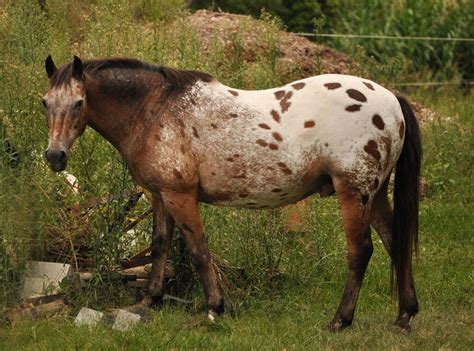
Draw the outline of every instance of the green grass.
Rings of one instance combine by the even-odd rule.
[[[109,326],[102,325],[92,330],[74,327],[72,316],[36,321],[26,321],[0,329],[0,349],[32,349],[36,350],[57,349],[261,349],[411,349],[422,350],[445,349],[465,350],[472,349],[474,316],[473,305],[474,287],[473,282],[472,191],[472,133],[473,109],[471,103],[472,96],[446,91],[415,91],[413,95],[437,111],[439,119],[424,127],[425,160],[422,174],[428,179],[428,196],[421,204],[420,258],[415,267],[415,280],[422,310],[413,323],[413,331],[408,334],[391,325],[396,315],[396,303],[389,293],[389,261],[375,234],[375,253],[370,263],[361,294],[353,326],[340,333],[332,334],[324,330],[339,301],[346,273],[344,242],[336,199],[314,200],[313,212],[314,232],[280,243],[284,246],[283,261],[279,267],[285,272],[296,265],[299,269],[279,280],[270,287],[257,284],[261,291],[246,291],[245,283],[232,297],[237,307],[235,316],[225,315],[215,323],[206,322],[202,307],[203,300],[200,291],[194,289],[191,294],[196,304],[191,308],[168,306],[153,313],[153,319],[130,332],[122,333],[111,331]],[[269,217],[262,214],[236,216],[231,210],[207,207],[204,211],[207,230],[211,245],[221,258],[245,266],[257,260],[249,251],[250,263],[238,252],[230,252],[224,244],[228,241],[246,241],[247,245],[262,246],[262,235],[279,231],[272,228],[274,215]],[[439,164],[447,164],[442,173],[438,171]],[[246,230],[252,233],[240,239]]]

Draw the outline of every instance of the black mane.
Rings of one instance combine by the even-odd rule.
[[[136,59],[120,58],[106,58],[108,59],[86,60],[83,61],[83,69],[85,73],[92,76],[101,71],[117,69],[130,70],[137,70],[160,73],[168,84],[168,89],[174,91],[181,91],[200,80],[205,82],[209,82],[213,80],[212,76],[206,73],[192,70],[181,70],[147,63]],[[68,84],[72,77],[72,64],[67,64],[60,67],[53,75],[50,79],[51,85],[54,87]]]

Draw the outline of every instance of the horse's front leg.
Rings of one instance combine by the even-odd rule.
[[[206,239],[204,235],[203,226],[199,211],[197,199],[197,192],[194,190],[186,193],[182,193],[171,191],[163,191],[161,195],[166,209],[180,228],[184,238],[193,263],[200,279],[204,292],[208,309],[208,318],[213,319],[215,314],[220,314],[224,312],[224,306],[223,299],[219,290],[216,275],[213,269]]]
[[[153,195],[152,199],[153,215],[153,223],[152,246],[151,254],[152,262],[152,266],[148,290],[148,297],[150,298],[152,303],[160,302],[163,295],[164,285],[164,276],[169,249],[174,229],[174,221],[172,217],[166,209],[160,196]]]

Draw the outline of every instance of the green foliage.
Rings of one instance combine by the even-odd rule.
[[[474,3],[470,0],[464,0],[453,2],[438,0],[429,2],[404,0],[395,2],[383,0],[368,1],[363,5],[358,1],[333,0],[334,18],[328,19],[331,24],[330,30],[336,33],[400,36],[443,37],[472,37],[474,33],[472,24],[474,20]],[[349,52],[355,44],[361,45],[367,55],[375,57],[378,62],[385,62],[390,58],[397,58],[401,60],[407,60],[411,66],[411,72],[419,72],[432,74],[434,79],[450,79],[460,74],[467,79],[474,77],[471,60],[467,57],[474,55],[474,45],[470,43],[433,41],[389,40],[366,39],[354,40],[335,39],[328,42]]]

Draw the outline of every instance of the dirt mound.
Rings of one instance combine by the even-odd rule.
[[[352,70],[354,65],[345,54],[325,46],[316,44],[303,37],[280,30],[274,22],[256,20],[248,16],[201,10],[196,12],[189,17],[189,22],[195,29],[203,45],[203,49],[209,53],[215,46],[215,41],[220,42],[227,56],[236,54],[236,51],[249,62],[255,62],[259,56],[271,54],[271,50],[275,50],[278,58],[277,66],[285,74],[287,70],[296,68],[308,75],[327,73],[349,74]]]

